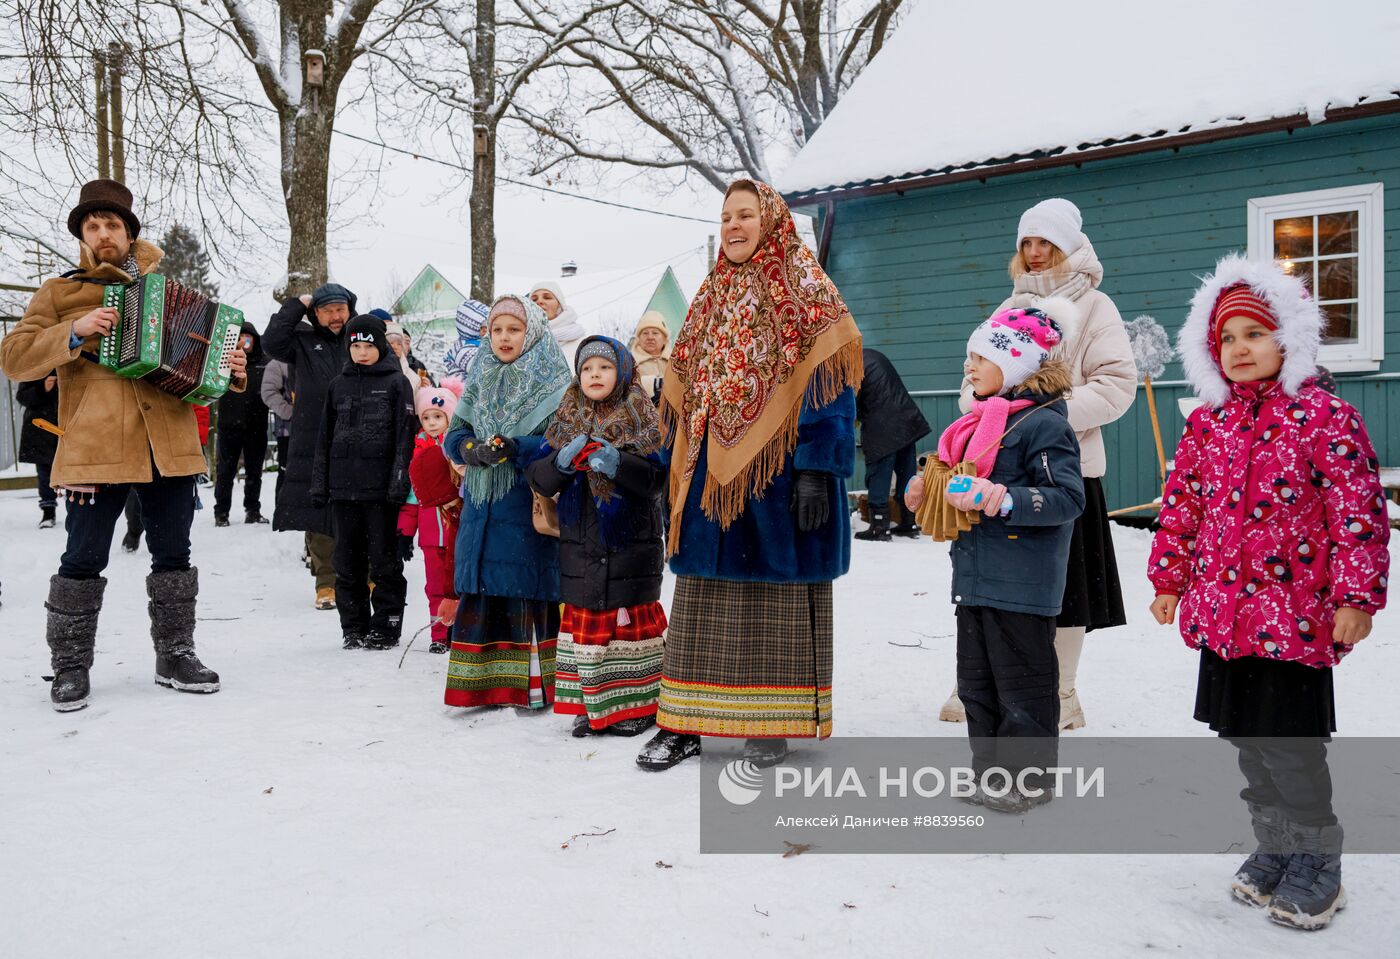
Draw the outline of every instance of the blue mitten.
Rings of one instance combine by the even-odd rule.
[[[589,438],[585,434],[580,434],[575,437],[558,452],[555,459],[555,465],[561,473],[571,474],[576,472],[572,462]]]
[[[615,478],[620,459],[619,451],[611,444],[600,438],[594,437],[592,439],[602,445],[589,457],[588,462],[590,469],[606,476],[611,479]]]

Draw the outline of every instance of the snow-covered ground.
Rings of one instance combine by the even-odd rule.
[[[678,956],[1130,956],[1395,956],[1400,857],[1349,855],[1345,869],[1352,904],[1327,932],[1312,936],[1279,928],[1225,894],[1237,856],[715,856],[698,854],[698,764],[647,775],[632,765],[640,740],[569,738],[566,718],[504,710],[466,712],[441,705],[444,658],[428,654],[421,638],[408,654],[340,651],[336,615],[311,609],[311,579],[299,561],[301,537],[260,527],[213,528],[207,487],[193,535],[202,582],[198,651],[222,675],[223,692],[205,698],[153,686],[143,582],[149,556],[113,553],[89,709],[61,716],[48,706],[42,603],[64,541],[61,529],[38,531],[34,492],[0,492],[0,957],[58,956],[471,956],[512,952]],[[928,540],[856,545],[853,572],[836,584],[835,722],[838,735],[964,735],[934,717],[955,675],[947,560]],[[1190,717],[1196,661],[1172,631],[1150,624],[1143,576],[1148,534],[1117,530],[1131,625],[1089,638],[1079,679],[1092,734],[1207,735]],[[1343,734],[1394,735],[1400,654],[1393,611],[1336,677]],[[421,564],[410,567],[410,632],[427,621]]]

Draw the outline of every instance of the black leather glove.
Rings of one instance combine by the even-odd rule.
[[[799,471],[794,482],[791,507],[796,516],[799,531],[810,532],[825,524],[829,520],[830,507],[827,477],[821,473],[809,471]]]
[[[414,553],[414,537],[410,535],[404,535],[400,534],[398,537],[398,549],[399,557],[403,563],[408,563],[413,559]]]

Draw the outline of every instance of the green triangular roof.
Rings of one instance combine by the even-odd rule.
[[[452,314],[467,297],[430,264],[425,266],[394,303],[389,311],[396,316],[442,313]]]
[[[655,310],[663,315],[670,334],[671,342],[675,342],[688,311],[689,303],[681,288],[672,268],[668,265],[643,312]]]

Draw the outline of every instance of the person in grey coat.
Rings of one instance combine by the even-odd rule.
[[[286,469],[290,440],[294,393],[292,382],[291,367],[284,361],[270,360],[265,368],[260,388],[260,397],[273,415],[276,446],[276,461],[278,465],[277,488],[280,493],[283,476]]]

